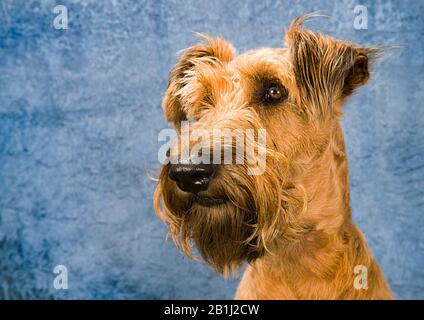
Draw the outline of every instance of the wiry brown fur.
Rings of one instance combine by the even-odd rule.
[[[267,159],[265,172],[261,175],[247,175],[246,165],[234,164],[221,165],[217,176],[204,194],[216,197],[227,197],[229,201],[218,206],[205,207],[193,202],[188,194],[180,190],[168,177],[169,165],[163,166],[155,196],[155,208],[158,214],[169,226],[170,233],[176,243],[187,255],[192,256],[192,244],[196,245],[202,257],[218,272],[227,276],[248,260],[249,264],[237,291],[236,298],[241,299],[391,299],[392,295],[383,274],[368,247],[362,234],[352,222],[349,193],[348,166],[340,120],[342,104],[349,95],[369,79],[368,64],[374,61],[378,50],[331,38],[303,28],[303,18],[294,20],[285,37],[286,48],[255,50],[236,56],[233,47],[221,38],[214,39],[204,36],[208,44],[199,44],[185,50],[171,73],[163,104],[165,116],[180,131],[180,121],[188,119],[193,120],[192,130],[252,128],[267,130]],[[278,81],[288,90],[287,100],[277,106],[264,106],[257,95],[257,88],[267,81]],[[368,267],[368,290],[354,289],[354,269],[357,264]]]

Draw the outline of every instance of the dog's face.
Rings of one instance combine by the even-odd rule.
[[[196,245],[204,259],[218,272],[227,274],[246,261],[253,261],[268,251],[272,251],[276,239],[290,239],[309,226],[304,218],[300,219],[298,214],[304,205],[295,181],[302,172],[332,143],[338,139],[338,120],[344,99],[368,79],[368,62],[374,51],[302,29],[300,20],[295,20],[286,34],[284,48],[255,50],[236,56],[233,47],[225,40],[206,37],[207,45],[199,44],[185,50],[171,73],[167,90],[163,102],[165,116],[174,126],[180,135],[177,143],[191,147],[200,140],[196,137],[182,138],[182,121],[190,121],[190,133],[199,130],[211,136],[217,131],[251,129],[254,133],[253,139],[242,139],[244,148],[265,154],[266,163],[258,164],[263,169],[254,174],[249,170],[248,152],[237,153],[235,142],[224,144],[224,148],[230,148],[235,156],[231,163],[194,163],[189,158],[181,159],[182,147],[173,151],[179,156],[179,162],[165,164],[161,171],[155,197],[155,206],[159,216],[169,224],[171,235],[183,251],[190,256],[192,244]],[[256,143],[260,130],[266,130],[265,146]],[[212,155],[217,145],[208,143],[207,148]]]

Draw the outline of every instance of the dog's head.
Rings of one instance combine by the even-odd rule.
[[[272,252],[277,239],[293,239],[311,226],[302,215],[305,204],[301,186],[296,184],[297,177],[332,144],[343,144],[338,122],[343,102],[357,87],[365,83],[369,78],[368,64],[374,58],[376,51],[322,35],[302,28],[302,18],[293,22],[285,37],[285,48],[259,49],[236,55],[232,45],[221,38],[215,39],[205,36],[206,44],[199,44],[185,50],[172,71],[163,101],[163,108],[167,120],[172,123],[178,133],[177,148],[171,148],[170,156],[177,160],[163,165],[155,195],[155,208],[161,218],[167,222],[173,239],[186,254],[192,256],[192,244],[196,245],[204,259],[218,272],[227,274],[246,261],[253,261],[268,251]],[[233,134],[231,141],[225,139],[226,134],[215,136],[229,131]],[[223,155],[228,149],[232,160],[227,162]],[[201,154],[201,161],[193,161],[193,148],[195,156]],[[198,148],[199,138],[204,138]],[[182,124],[190,124],[187,130]]]

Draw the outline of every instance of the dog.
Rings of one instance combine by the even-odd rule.
[[[381,269],[372,254],[362,233],[352,222],[349,189],[348,163],[340,120],[346,100],[370,78],[370,69],[381,54],[381,47],[366,47],[333,38],[304,28],[305,16],[293,20],[284,37],[284,45],[280,48],[262,48],[237,55],[232,45],[221,37],[214,38],[201,34],[205,41],[184,50],[170,73],[169,82],[163,100],[164,115],[178,132],[178,142],[182,140],[182,123],[190,123],[190,131],[201,130],[211,135],[213,130],[235,129],[248,130],[266,130],[266,148],[247,138],[242,145],[266,154],[266,167],[258,174],[249,173],[247,163],[217,163],[209,161],[193,162],[190,156],[165,163],[161,169],[154,197],[154,206],[158,216],[168,224],[170,234],[179,248],[190,257],[194,257],[193,246],[213,269],[224,276],[232,275],[247,262],[247,267],[236,292],[235,299],[392,299],[393,295]],[[179,148],[173,148],[173,154],[180,156],[185,146],[189,148],[199,139],[189,138]],[[201,151],[209,151],[208,158],[220,147],[210,143]],[[224,149],[235,149],[233,142],[224,144]]]

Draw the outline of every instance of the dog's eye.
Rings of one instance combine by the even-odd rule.
[[[280,88],[276,86],[273,86],[268,89],[268,90],[265,97],[268,100],[277,100],[281,99],[282,94]]]
[[[277,84],[274,84],[269,86],[266,90],[264,94],[263,99],[264,102],[273,104],[282,102],[283,100],[287,98],[287,90],[283,87]]]

